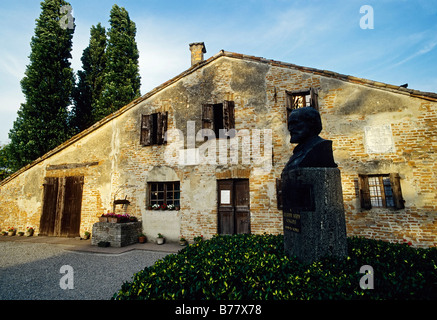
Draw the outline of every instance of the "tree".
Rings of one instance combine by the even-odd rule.
[[[92,26],[90,33],[91,35],[89,45],[84,51],[81,59],[82,63],[82,70],[78,71],[78,82],[73,93],[74,105],[72,112],[71,125],[76,132],[80,132],[93,124],[95,120],[95,110],[97,110],[97,102],[101,99],[103,87],[103,80],[106,63],[106,32],[104,27],[99,22],[96,26]]]
[[[13,172],[9,169],[10,165],[8,155],[8,145],[1,146],[0,144],[0,181],[1,181],[9,176]]]
[[[25,96],[25,102],[20,107],[17,118],[9,133],[10,143],[8,155],[14,164],[16,170],[41,156],[70,137],[70,132],[68,124],[68,108],[71,103],[71,95],[74,84],[74,75],[70,63],[74,25],[69,23],[69,27],[61,27],[68,13],[61,13],[61,6],[70,6],[65,0],[46,0],[41,3],[42,12],[36,22],[35,33],[31,40],[30,64],[28,65],[21,83],[22,91]]]
[[[107,34],[109,38],[106,53],[106,66],[102,96],[95,111],[95,116],[94,120],[98,120],[119,109],[134,99],[140,97],[140,80],[138,60],[139,54],[135,40],[136,30],[136,26],[134,22],[130,20],[128,12],[124,8],[114,5],[111,10],[110,15],[110,27]]]

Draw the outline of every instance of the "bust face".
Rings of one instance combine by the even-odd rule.
[[[288,127],[291,136],[290,143],[301,143],[312,137],[317,136],[317,135],[309,122],[301,119],[300,120],[299,113],[292,113],[289,118]]]

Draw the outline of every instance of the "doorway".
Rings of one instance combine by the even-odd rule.
[[[218,234],[246,234],[250,233],[250,209],[249,204],[250,200],[249,189],[249,179],[228,179],[224,180],[217,180],[218,188]]]
[[[48,236],[77,237],[79,233],[81,217],[81,210],[84,176],[74,176],[70,177],[45,177],[42,214],[40,221],[40,234]]]

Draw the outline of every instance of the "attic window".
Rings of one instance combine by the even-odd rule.
[[[310,88],[309,90],[297,91],[292,92],[286,91],[287,115],[287,121],[290,114],[292,110],[304,107],[312,107],[317,110],[319,109],[318,104],[318,91],[314,88]]]
[[[167,124],[168,112],[161,112],[159,113],[155,113],[148,115],[142,115],[141,121],[141,125],[140,144],[144,146],[155,145],[160,145],[165,143],[165,134],[167,130]]]
[[[202,129],[209,129],[213,131],[216,138],[220,137],[220,130],[226,129],[227,130],[235,129],[234,103],[233,101],[224,101],[223,103],[217,104],[204,104],[202,107]],[[203,137],[210,136],[205,130],[203,133]],[[231,137],[228,134],[227,137]]]

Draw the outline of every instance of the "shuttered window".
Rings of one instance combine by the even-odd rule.
[[[361,208],[367,210],[373,208],[385,208],[404,209],[404,201],[402,195],[400,184],[400,176],[396,173],[390,173],[392,174],[372,175],[359,175],[359,189]]]
[[[215,134],[215,138],[220,138],[220,129],[227,129],[225,130],[235,129],[235,120],[234,111],[235,105],[233,101],[224,101],[223,103],[217,104],[206,104],[202,105],[202,129],[210,129]],[[203,136],[205,137],[209,136],[211,131],[203,131]],[[229,134],[225,137],[231,137]]]
[[[162,112],[160,113],[155,113],[148,115],[142,115],[141,121],[141,125],[140,144],[144,146],[155,145],[160,145],[165,143],[165,134],[167,130],[167,126],[168,112]]]
[[[277,178],[276,181],[276,193],[277,205],[277,209],[281,210],[283,209],[282,192],[282,180],[281,178]]]
[[[304,107],[312,107],[319,111],[318,98],[318,90],[315,88],[310,88],[309,90],[289,92],[290,91],[286,91],[286,99],[287,121],[292,110]]]

